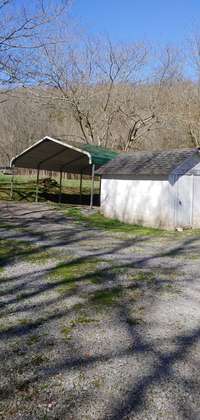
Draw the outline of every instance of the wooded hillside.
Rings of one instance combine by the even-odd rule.
[[[0,165],[7,165],[12,157],[37,140],[47,135],[61,139],[67,142],[80,141],[125,151],[141,149],[165,149],[179,147],[197,147],[200,143],[200,98],[199,81],[200,59],[200,39],[197,34],[192,35],[182,49],[168,46],[159,49],[142,42],[129,44],[113,44],[109,39],[89,37],[74,28],[66,12],[67,2],[61,2],[50,14],[44,3],[39,1],[34,14],[27,10],[17,15],[12,14],[15,1],[1,1],[0,45]]]

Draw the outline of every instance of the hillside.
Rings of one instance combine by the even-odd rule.
[[[12,156],[16,155],[35,141],[46,135],[54,136],[68,142],[77,140],[96,144],[118,150],[125,150],[131,130],[135,130],[133,138],[129,145],[128,150],[141,149],[163,149],[179,147],[192,147],[198,144],[200,123],[198,88],[194,83],[181,81],[164,85],[160,89],[159,85],[144,85],[136,86],[129,84],[119,84],[114,87],[108,108],[105,112],[102,108],[103,99],[107,93],[109,86],[105,85],[89,87],[91,95],[84,96],[82,102],[82,113],[88,116],[88,121],[82,117],[82,122],[84,130],[88,129],[87,124],[91,124],[93,136],[83,137],[80,121],[73,109],[67,101],[61,101],[54,89],[18,89],[7,95],[0,105],[0,165],[7,165]],[[149,121],[146,119],[150,116]]]

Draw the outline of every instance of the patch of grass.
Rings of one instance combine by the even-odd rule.
[[[31,364],[35,366],[39,366],[43,363],[49,359],[44,355],[42,354],[38,354],[36,355],[33,357],[32,356],[31,363]]]
[[[43,263],[53,258],[53,256],[49,253],[46,251],[42,251],[44,252],[35,252],[31,254],[26,256],[26,260],[33,263],[39,263],[37,264]]]
[[[115,304],[120,296],[121,296],[122,291],[121,287],[114,287],[116,288],[111,288],[104,290],[99,290],[95,292],[92,298],[92,303],[96,305],[103,305],[107,306]]]
[[[68,263],[64,262],[60,264],[51,271],[50,278],[52,280],[59,280],[63,283],[56,289],[62,293],[66,291],[75,291],[78,286],[76,283],[82,280],[86,281],[89,276],[95,271],[98,261],[95,259],[88,259],[84,260],[81,260],[77,262],[72,261]]]
[[[69,284],[65,283],[63,286],[59,286],[57,289],[57,290],[60,294],[64,294],[63,295],[67,293],[68,294],[75,294],[76,290],[77,292],[78,287],[77,285],[70,283]]]
[[[90,281],[92,284],[99,284],[103,283],[106,279],[104,274],[98,273],[99,274],[95,274],[94,277],[91,278]]]
[[[19,320],[20,325],[25,326],[31,323],[33,321],[30,319],[24,318]]]
[[[165,289],[174,289],[174,286],[171,284],[166,284],[162,287]]]
[[[187,257],[190,259],[195,260],[199,260],[200,259],[200,255],[188,255],[187,253]]]
[[[36,180],[36,176],[26,176],[16,175],[14,180],[13,191],[13,199],[16,201],[22,201],[22,200],[31,202],[35,201]],[[49,182],[45,187],[41,178],[39,186],[39,201],[46,201],[47,199],[51,199],[54,201],[58,200],[59,190],[59,178],[54,178],[54,180],[57,180],[57,184]],[[63,194],[68,194],[75,195],[79,196],[80,183],[80,179],[63,179],[63,186],[62,190]],[[11,176],[5,175],[0,174],[0,200],[10,200],[10,188]],[[83,179],[82,191],[83,195],[90,195],[91,184],[91,180]],[[97,194],[99,193],[99,181],[95,180],[94,187],[94,193]]]
[[[133,309],[129,309],[128,312],[127,316],[126,321],[130,326],[134,326],[143,324],[145,322],[143,318],[144,316],[144,311],[145,307],[143,306],[134,305],[134,307]]]
[[[11,259],[13,259],[13,257],[19,256],[23,257],[27,255],[27,254],[31,254],[34,250],[35,249],[33,245],[28,242],[24,241],[16,240],[11,240],[1,239],[0,242],[0,266],[4,265],[5,264]]]
[[[78,303],[74,305],[73,308],[75,312],[83,311],[81,310],[84,308],[84,304],[82,303]]]
[[[180,294],[181,292],[181,290],[172,284],[164,284],[162,287],[161,291],[164,293],[176,294]]]
[[[0,326],[0,332],[2,333],[6,332],[6,331],[8,327],[9,326],[5,323],[6,324],[1,323]]]
[[[64,335],[65,339],[69,340],[71,338],[71,334],[74,328],[75,328],[79,325],[84,325],[89,324],[93,322],[97,322],[97,320],[95,319],[90,318],[85,315],[82,315],[70,321],[68,325],[66,325],[61,328],[61,333]]]
[[[8,223],[2,222],[0,222],[0,229],[9,230],[15,229],[19,227],[18,225],[14,225],[13,223],[13,225]]]
[[[16,295],[16,301],[18,301],[19,303],[19,301],[24,299],[28,297],[28,294],[23,292]]]
[[[102,382],[101,378],[98,378],[98,377],[92,380],[93,387],[94,386],[96,388],[100,388],[102,384]]]
[[[139,282],[152,282],[156,280],[155,274],[153,272],[149,272],[143,271],[138,273],[132,274],[130,274],[128,278],[130,279],[128,280]]]
[[[110,219],[105,217],[101,214],[99,212],[88,215],[83,214],[80,208],[76,207],[72,207],[66,210],[67,216],[73,217],[76,221],[81,222],[87,223],[91,227],[115,232],[132,234],[140,236],[162,236],[169,232],[160,229],[144,227],[139,225],[133,225],[124,223],[114,219]]]
[[[135,289],[131,288],[132,289],[128,288],[125,291],[124,289],[124,294],[126,298],[130,303],[133,302],[134,302],[134,303],[138,301],[138,299],[140,299],[143,293],[141,289],[138,287],[133,288]]]
[[[74,218],[78,221],[80,222],[84,222],[86,218],[87,217],[83,215],[80,209],[80,208],[75,207],[71,207],[69,208],[68,208],[66,212],[69,217],[73,217]]]
[[[92,318],[90,318],[86,316],[82,315],[75,319],[70,321],[70,326],[73,327],[74,327],[80,324],[89,324],[95,322],[96,322],[98,321]]]
[[[122,274],[126,273],[127,269],[126,267],[116,266],[113,268],[111,268],[112,273],[117,274]]]
[[[48,383],[44,383],[40,385],[40,389],[43,390],[47,390],[49,388],[49,384]],[[48,417],[46,417],[47,419],[48,420]]]
[[[36,344],[40,339],[41,338],[37,335],[32,335],[28,338],[27,343],[27,345],[31,346],[32,345]]]
[[[176,292],[176,287],[174,283],[174,281],[179,273],[173,273],[173,274],[169,271],[170,274],[166,274],[165,271],[159,271],[153,272],[141,271],[141,272],[134,274],[129,275],[129,280],[135,282],[136,287],[140,288],[141,289],[139,293],[142,293],[143,286],[145,286],[154,287],[157,292],[162,292],[160,293],[169,292]],[[134,296],[137,292],[131,290],[131,294],[132,292]],[[127,296],[129,296],[130,291],[129,293],[127,290]],[[141,283],[141,288],[140,285],[140,281]]]
[[[61,329],[61,333],[63,334],[65,339],[68,340],[71,338],[71,335],[73,328],[72,326],[63,326]]]

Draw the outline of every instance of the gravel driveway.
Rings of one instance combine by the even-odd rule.
[[[104,232],[79,223],[46,205],[6,203],[0,203],[0,232],[1,236],[0,271],[0,419],[42,419],[112,420],[129,419],[200,419],[200,252],[200,236],[196,233],[180,233],[146,237]]]

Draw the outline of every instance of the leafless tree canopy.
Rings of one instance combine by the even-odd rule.
[[[81,141],[115,149],[127,151],[133,149],[153,149],[194,146],[199,146],[200,142],[200,37],[197,33],[190,37],[190,41],[183,47],[182,51],[174,46],[168,46],[162,49],[154,48],[143,42],[122,43],[115,44],[108,39],[89,37],[73,26],[67,13],[70,1],[46,1],[38,0],[33,7],[17,7],[18,2],[14,0],[0,0],[0,98],[1,138],[0,143],[1,163],[7,163],[10,158],[32,142],[45,135],[55,136],[67,141]]]

